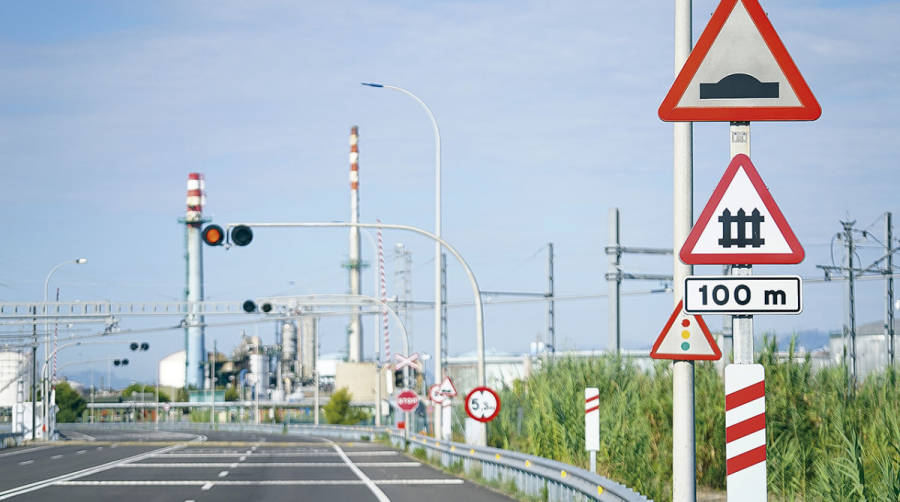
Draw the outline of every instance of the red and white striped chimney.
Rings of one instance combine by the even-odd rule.
[[[189,173],[187,184],[187,193],[186,202],[187,210],[185,219],[189,223],[200,223],[202,219],[203,207],[206,201],[205,192],[205,181],[202,173]]]

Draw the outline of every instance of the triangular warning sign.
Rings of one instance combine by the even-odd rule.
[[[687,264],[797,264],[805,258],[803,249],[752,163],[747,155],[739,154],[734,157],[692,229],[679,254],[681,261]]]
[[[821,114],[821,108],[757,0],[722,0],[696,44],[659,109],[659,117],[665,121],[757,121],[816,120]]]
[[[658,359],[689,360],[717,360],[721,358],[721,352],[711,335],[707,326],[700,315],[688,315],[683,312],[683,301],[679,301],[668,321],[654,344],[650,354],[651,358]]]

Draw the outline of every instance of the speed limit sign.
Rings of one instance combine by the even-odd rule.
[[[475,387],[466,397],[465,405],[467,414],[475,420],[482,422],[488,422],[495,418],[499,412],[500,408],[500,399],[497,393],[493,390],[487,387]]]

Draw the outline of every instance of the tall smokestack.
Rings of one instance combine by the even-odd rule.
[[[359,180],[358,126],[352,126],[350,136],[350,180],[351,202],[351,223],[359,223]],[[350,294],[355,295],[361,294],[361,289],[360,232],[359,227],[351,227],[349,238],[349,261],[350,283]],[[348,362],[358,362],[362,360],[362,329],[359,311],[361,307],[355,306],[352,313],[348,334]]]
[[[204,221],[202,213],[205,202],[205,183],[202,173],[190,173],[187,182],[186,214],[184,220],[186,231],[186,242],[187,282],[185,292],[185,297],[188,304],[187,327],[185,333],[186,366],[185,385],[200,389],[204,388],[205,334],[203,326],[204,318],[200,313],[196,302],[202,302],[204,297],[203,286],[201,227]]]

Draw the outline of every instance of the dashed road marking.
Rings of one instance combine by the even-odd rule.
[[[56,455],[50,456],[51,460],[55,460],[63,457],[63,455],[60,454]]]
[[[204,482],[206,483],[202,485],[201,489],[205,491],[206,491],[210,490],[213,486],[213,483],[211,482]],[[136,485],[131,485],[134,486]]]
[[[218,477],[221,478],[222,478],[226,477],[229,473],[229,471],[225,470],[227,471],[222,471],[218,473]]]
[[[77,451],[76,451],[75,455],[81,455],[86,453],[88,451],[86,450],[79,450]]]
[[[23,461],[18,463],[18,465],[22,465],[22,466],[26,465],[30,465],[30,464],[34,463],[34,460],[26,460],[28,461]]]

